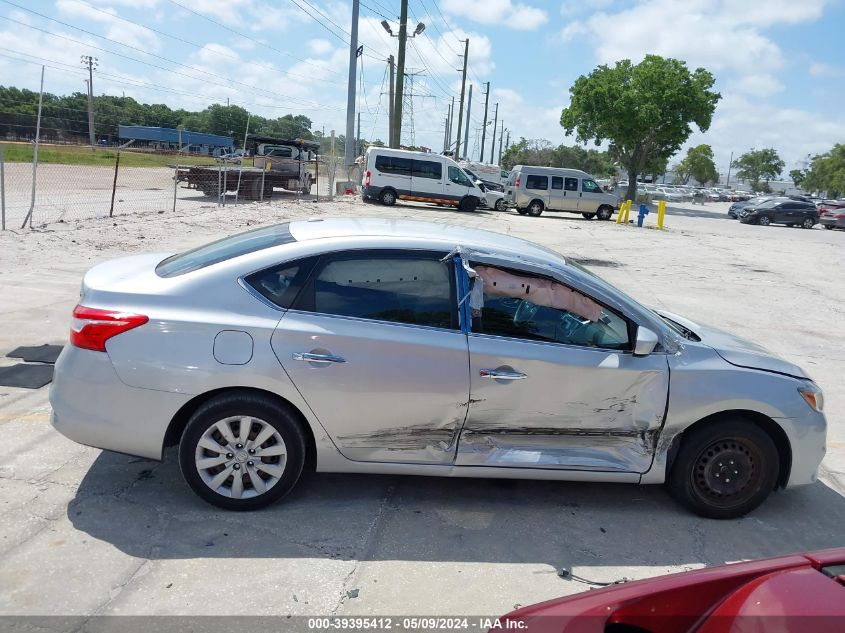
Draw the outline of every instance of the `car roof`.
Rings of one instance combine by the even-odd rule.
[[[588,173],[578,169],[563,167],[534,166],[530,165],[515,165],[511,171],[517,171],[530,170],[545,173],[553,174],[559,172],[565,172],[592,177]]]
[[[352,242],[357,238],[383,237],[396,239],[407,238],[409,247],[419,240],[424,240],[439,243],[448,248],[459,246],[487,248],[504,253],[510,253],[533,259],[548,262],[552,259],[559,264],[565,263],[562,255],[543,246],[518,238],[490,231],[465,227],[451,224],[414,220],[378,218],[312,218],[314,219],[290,221],[289,231],[298,242],[313,240],[340,238]]]

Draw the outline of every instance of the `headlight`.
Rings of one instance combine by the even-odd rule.
[[[816,385],[812,384],[804,387],[799,387],[798,391],[810,407],[817,412],[823,412],[824,399],[822,390]]]

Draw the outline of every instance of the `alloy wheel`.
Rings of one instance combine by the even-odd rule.
[[[195,465],[202,481],[216,494],[235,499],[247,499],[261,495],[277,484],[285,471],[287,450],[284,440],[276,428],[260,418],[248,416],[235,416],[222,419],[208,427],[197,444],[195,454]]]

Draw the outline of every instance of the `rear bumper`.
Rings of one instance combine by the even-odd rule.
[[[366,198],[377,199],[381,193],[384,188],[370,185],[362,187],[362,195]]]
[[[191,399],[189,395],[129,387],[119,379],[106,353],[84,350],[67,344],[56,362],[49,398],[53,409],[51,420],[53,427],[68,438],[81,444],[157,460],[161,459],[165,434],[170,422],[181,407]]]

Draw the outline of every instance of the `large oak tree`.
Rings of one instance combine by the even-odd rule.
[[[594,141],[597,145],[608,141],[610,154],[627,170],[629,182],[627,199],[636,199],[636,179],[650,165],[667,161],[691,135],[693,123],[702,131],[709,129],[716,104],[722,95],[711,90],[715,81],[713,75],[702,67],[691,72],[683,61],[648,54],[638,65],[624,59],[613,66],[601,65],[588,75],[579,77],[571,88],[571,103],[561,114],[561,123],[568,135],[575,134],[579,142]]]

